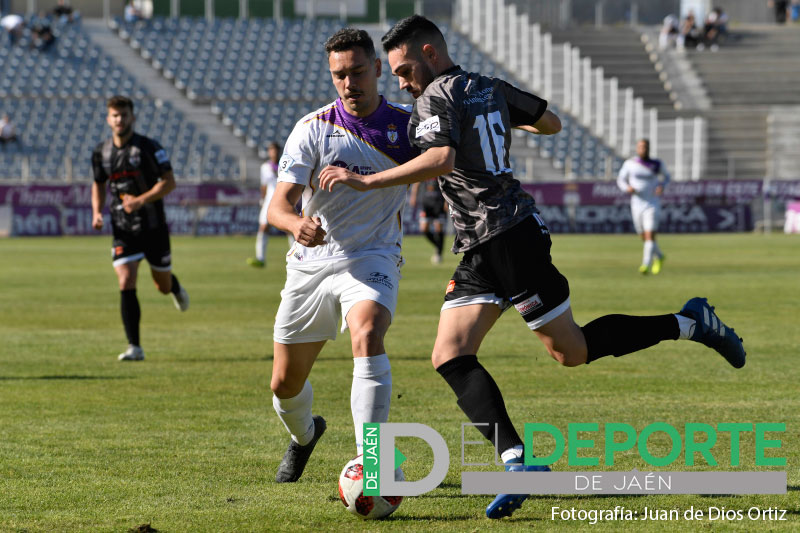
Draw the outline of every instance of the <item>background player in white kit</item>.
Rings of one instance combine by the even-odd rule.
[[[661,160],[649,158],[649,139],[640,139],[637,144],[637,155],[625,161],[619,172],[617,182],[620,189],[631,195],[631,210],[635,230],[642,238],[644,242],[642,263],[639,269],[639,273],[646,274],[650,271],[654,274],[658,274],[661,270],[664,256],[656,241],[660,211],[660,198],[665,187],[671,179]]]
[[[275,476],[277,482],[294,482],[301,476],[312,450],[327,426],[322,416],[312,416],[312,387],[307,380],[313,364],[326,341],[336,338],[339,318],[343,316],[342,330],[350,328],[354,366],[351,399],[357,450],[361,453],[363,422],[387,422],[391,393],[391,371],[383,340],[395,310],[400,277],[402,230],[401,217],[406,195],[406,187],[387,188],[364,194],[344,186],[331,193],[319,187],[319,172],[328,165],[343,167],[360,174],[372,174],[404,163],[419,153],[408,141],[407,130],[411,107],[390,104],[378,93],[377,82],[382,67],[367,32],[346,27],[329,38],[325,45],[334,86],[340,96],[336,101],[300,119],[288,139],[278,169],[278,184],[267,214],[270,224],[293,235],[296,241],[287,255],[287,279],[274,327],[274,355],[271,385],[274,409],[293,438]],[[299,216],[294,208],[302,194],[302,212]]]
[[[262,268],[265,266],[268,241],[268,207],[277,185],[277,179],[278,163],[280,156],[280,145],[275,142],[271,142],[268,147],[269,160],[263,163],[260,170],[260,175],[261,183],[260,187],[261,199],[261,207],[258,220],[259,226],[256,242],[256,253],[255,257],[248,258],[247,263],[253,267]]]

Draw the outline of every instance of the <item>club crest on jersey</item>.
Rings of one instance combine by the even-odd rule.
[[[386,132],[388,140],[392,144],[396,144],[398,139],[398,132],[396,124],[389,124],[387,127],[387,132]]]
[[[132,150],[130,154],[129,155],[128,160],[130,165],[137,167],[139,166],[141,162],[141,158],[140,154],[138,150]]]

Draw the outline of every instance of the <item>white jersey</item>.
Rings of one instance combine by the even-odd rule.
[[[339,183],[332,192],[319,189],[319,173],[328,165],[343,167],[363,175],[379,172],[406,162],[419,153],[408,143],[407,128],[411,107],[389,103],[381,97],[381,103],[375,112],[364,118],[355,117],[347,113],[339,100],[308,114],[297,123],[287,141],[279,164],[278,181],[306,185],[302,198],[302,216],[319,217],[326,234],[325,245],[308,248],[298,243],[294,244],[287,255],[287,266],[316,261],[340,260],[371,254],[400,254],[402,239],[402,215],[407,187],[390,187],[361,192]]]
[[[665,187],[670,182],[670,177],[661,161],[657,159],[649,159],[645,161],[638,157],[634,157],[625,161],[619,172],[617,182],[619,188],[626,192],[629,186],[633,188],[632,203],[657,205],[660,201],[654,190],[659,186]]]
[[[265,188],[266,192],[262,202],[264,205],[268,205],[277,186],[277,170],[278,166],[270,161],[263,163],[260,170],[260,176],[261,186]]]

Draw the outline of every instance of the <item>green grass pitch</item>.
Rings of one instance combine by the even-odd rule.
[[[348,334],[325,347],[311,375],[316,413],[326,417],[329,427],[298,484],[276,485],[273,477],[289,438],[270,405],[271,331],[284,278],[285,239],[271,238],[267,268],[259,271],[244,264],[253,247],[253,238],[173,238],[174,269],[191,296],[191,310],[182,314],[152,286],[146,266],[141,270],[138,291],[142,308],[142,342],[148,358],[142,363],[118,363],[115,356],[125,348],[115,276],[109,261],[110,238],[0,239],[0,531],[123,531],[147,523],[159,531],[382,531],[669,530],[710,529],[797,531],[800,526],[800,465],[798,372],[800,340],[799,239],[782,235],[662,235],[659,241],[668,258],[660,276],[639,276],[641,244],[634,236],[554,236],[553,257],[570,281],[575,318],[581,324],[606,313],[655,314],[678,311],[688,297],[706,295],[724,320],[744,337],[749,362],[738,372],[711,350],[691,342],[665,342],[640,354],[605,359],[576,369],[555,364],[513,310],[502,317],[485,341],[479,357],[500,385],[513,420],[521,432],[523,422],[547,422],[563,429],[574,422],[627,422],[639,430],[659,420],[682,428],[686,422],[784,422],[788,428],[782,438],[787,467],[754,467],[753,437],[743,439],[742,459],[748,470],[787,470],[789,490],[785,496],[552,496],[530,498],[512,518],[490,523],[483,514],[489,497],[460,494],[460,430],[465,420],[451,392],[429,363],[443,292],[458,258],[449,253],[440,267],[429,264],[431,249],[421,237],[407,237],[398,312],[386,342],[393,368],[394,389],[390,421],[427,423],[445,437],[451,453],[450,473],[440,488],[408,500],[386,521],[364,523],[347,514],[338,499],[336,483],[340,469],[355,453],[349,398],[352,367]],[[787,521],[599,522],[551,520],[551,508],[612,509],[617,505],[640,512],[644,507],[666,509],[775,507],[787,510]],[[426,446],[407,438],[403,451],[408,458],[407,479],[425,476]],[[624,453],[612,469],[649,468],[635,453]],[[721,433],[717,458],[721,465],[729,464],[728,442]],[[492,452],[479,447],[472,452],[477,462]],[[652,450],[664,456],[666,444],[655,439]],[[669,470],[688,470],[681,457]],[[555,470],[570,470],[564,457]]]

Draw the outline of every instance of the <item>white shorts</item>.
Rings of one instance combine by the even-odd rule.
[[[357,258],[288,267],[286,284],[281,293],[281,302],[276,316],[273,341],[284,344],[292,344],[336,339],[339,320],[343,317],[341,332],[347,329],[346,317],[350,309],[358,302],[368,300],[377,302],[387,308],[393,317],[396,308],[402,258],[398,256],[369,255]]]
[[[652,232],[657,231],[660,213],[660,205],[648,203],[646,204],[642,203],[640,204],[632,204],[631,209],[632,217],[635,230],[638,235],[644,232]]]

